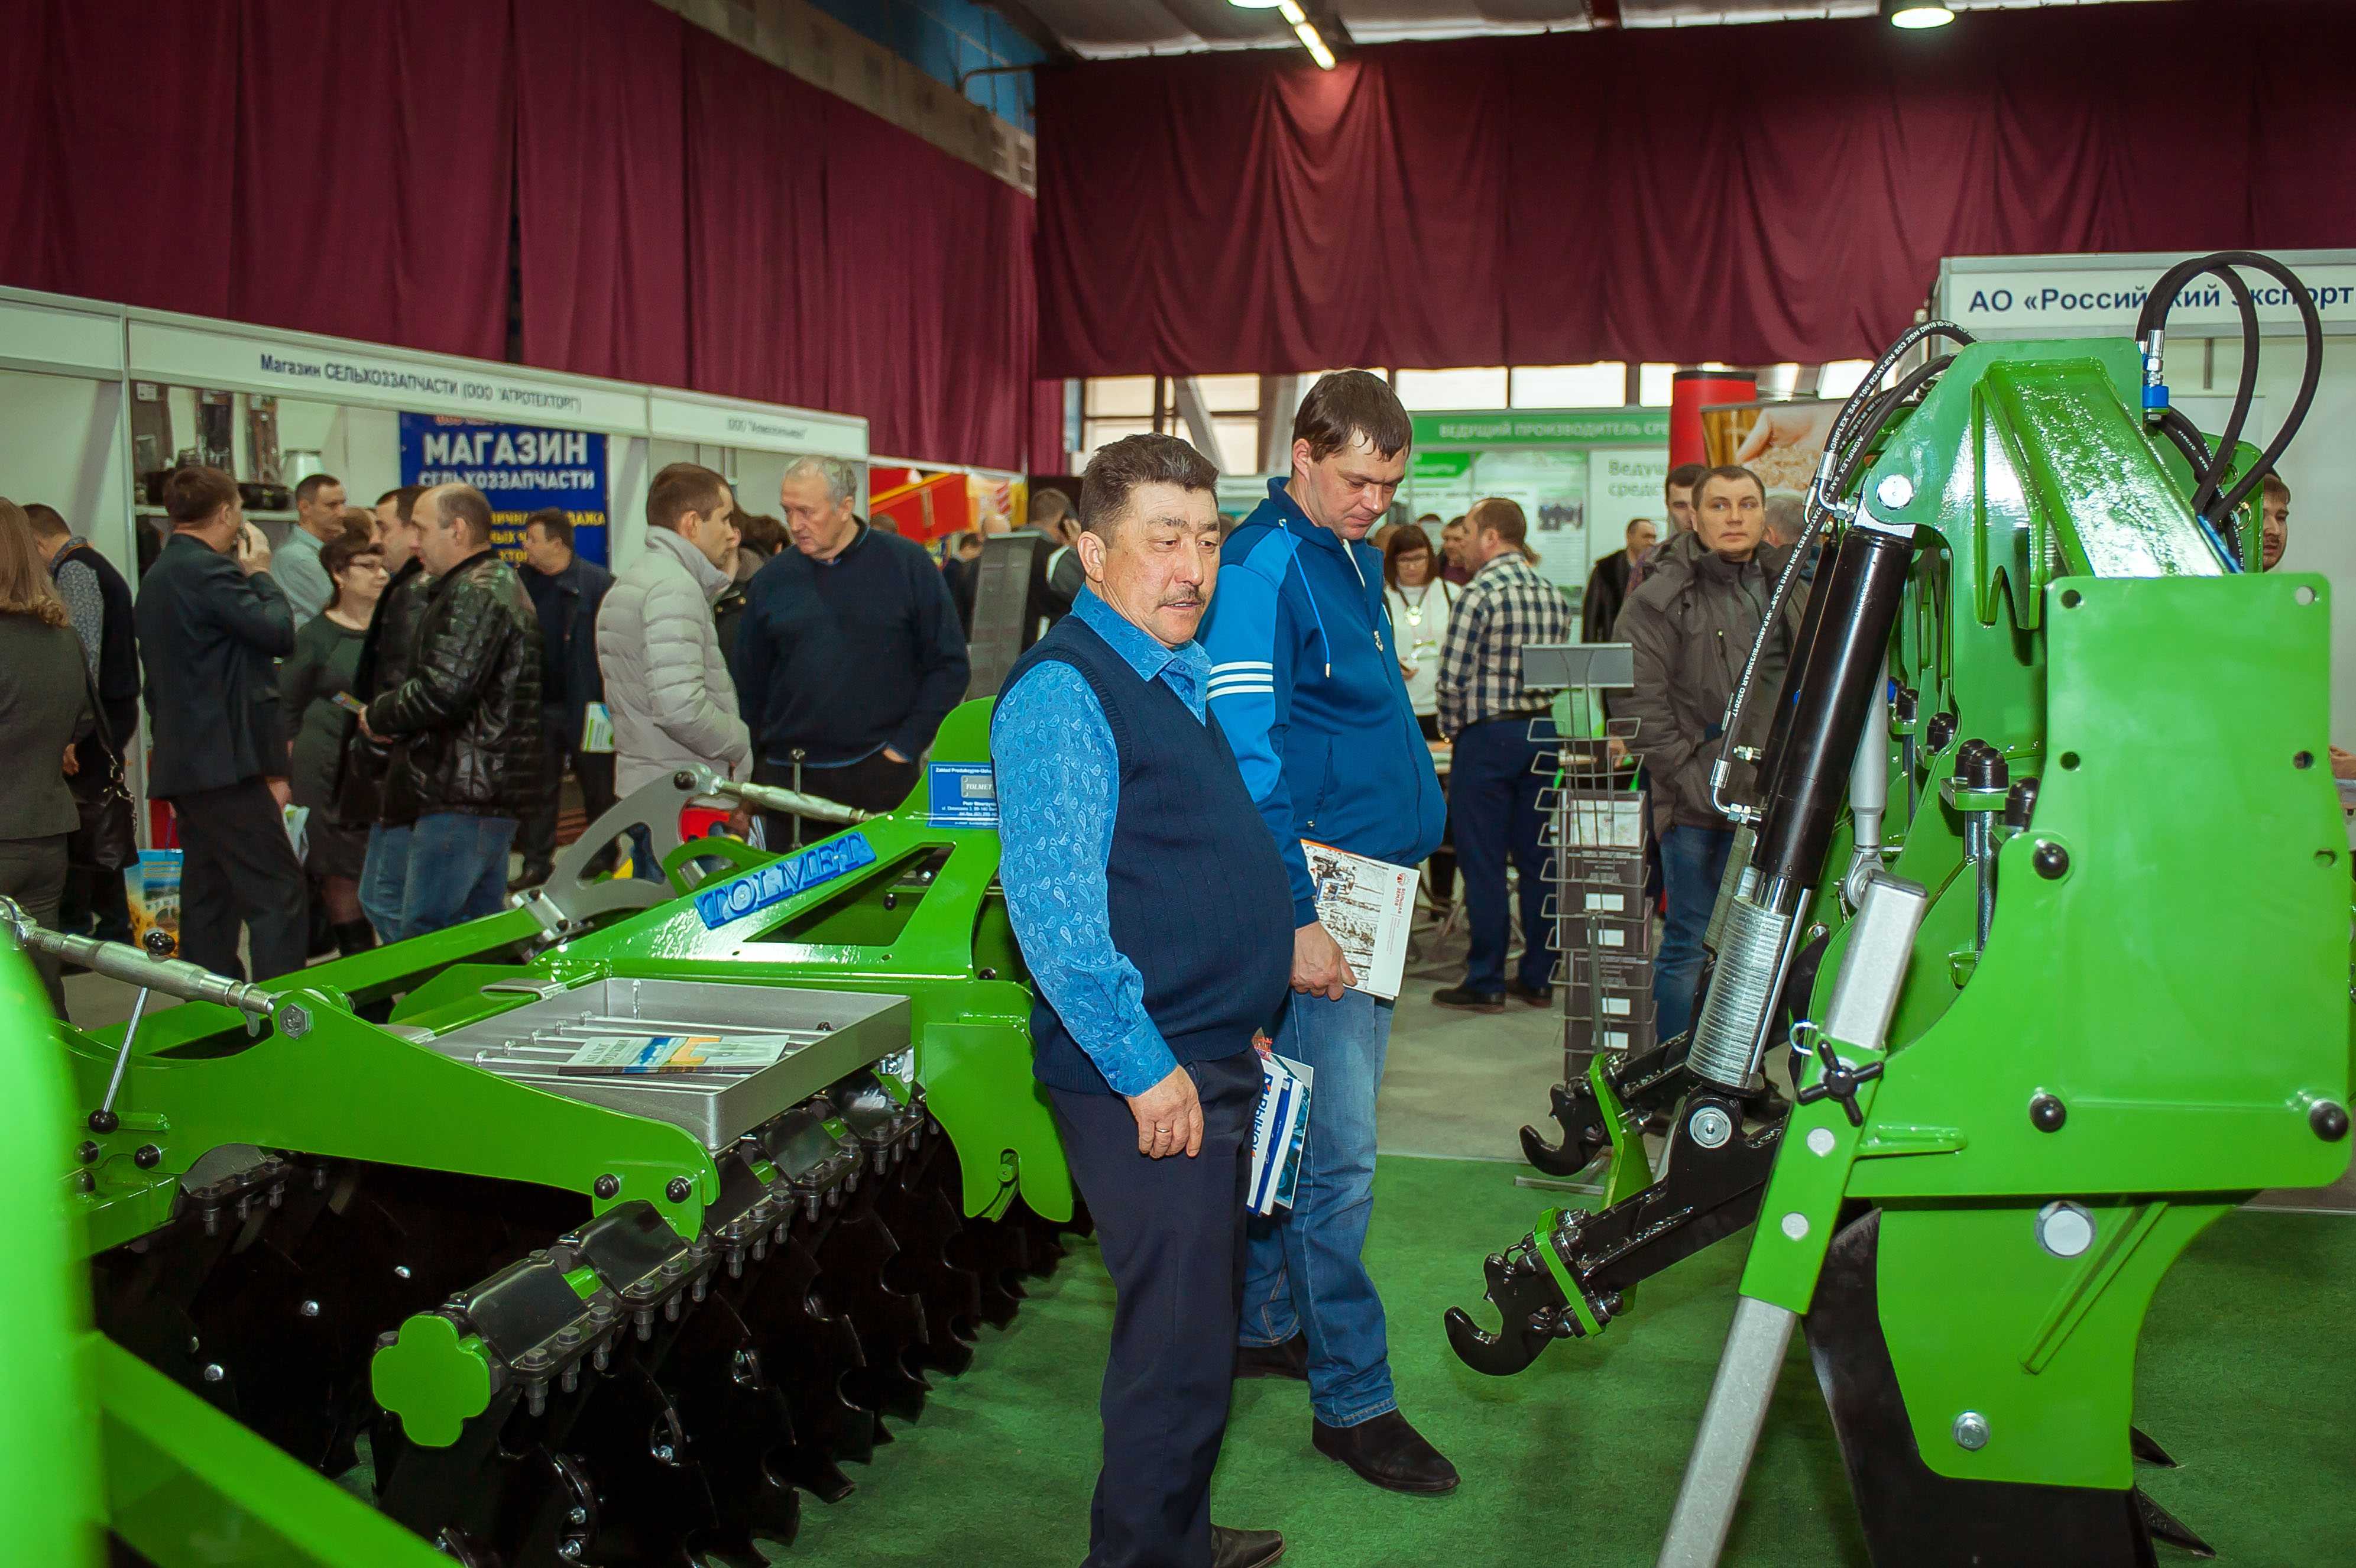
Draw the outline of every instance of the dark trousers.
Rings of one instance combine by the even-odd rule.
[[[1735,837],[1733,831],[1681,824],[1671,827],[1660,839],[1660,854],[1666,888],[1666,908],[1661,947],[1654,968],[1656,1038],[1665,1042],[1688,1031],[1695,1004],[1695,990],[1705,958],[1704,939]]]
[[[615,762],[612,754],[576,753],[570,747],[579,737],[568,735],[561,709],[542,725],[542,788],[541,798],[519,820],[516,846],[523,858],[523,874],[528,880],[538,881],[550,870],[554,856],[564,773],[569,766],[580,788],[586,817],[590,824],[615,803]]]
[[[1451,837],[1445,830],[1440,845],[1425,864],[1426,886],[1434,905],[1445,905],[1453,899],[1457,872],[1457,860]],[[1420,731],[1429,743],[1441,739],[1436,714],[1419,714]],[[1449,780],[1445,775],[1439,779],[1444,799],[1447,791]]]
[[[1101,1252],[1118,1295],[1102,1391],[1103,1461],[1091,1508],[1091,1546],[1085,1568],[1205,1568],[1211,1560],[1208,1490],[1226,1425],[1244,1276],[1251,1127],[1264,1078],[1256,1054],[1247,1049],[1226,1058],[1187,1064],[1201,1098],[1205,1129],[1201,1154],[1153,1159],[1139,1153],[1137,1123],[1127,1101],[1118,1095],[1048,1090],[1071,1169],[1094,1219]]]
[[[1469,725],[1456,736],[1451,769],[1449,815],[1463,886],[1469,947],[1464,987],[1479,993],[1502,993],[1510,937],[1507,863],[1519,869],[1519,904],[1525,947],[1517,975],[1521,984],[1534,988],[1549,983],[1555,958],[1552,926],[1544,917],[1546,892],[1539,792],[1550,779],[1537,770],[1541,757],[1553,743],[1529,740],[1526,715],[1490,720]]]
[[[802,768],[798,785],[792,763],[758,762],[754,776],[757,783],[787,788],[871,811],[892,811],[903,803],[917,783],[919,765],[892,761],[880,750],[861,761],[840,768]],[[841,824],[764,811],[762,814],[768,850],[781,853],[794,845],[798,824],[798,843],[809,843],[843,831]]]
[[[60,900],[68,878],[67,835],[60,834],[19,840],[0,840],[0,894],[16,901],[40,925],[53,929],[59,927]],[[28,950],[28,953],[57,1016],[66,1017],[59,960]]]
[[[220,975],[246,979],[237,949],[240,928],[246,929],[255,981],[300,972],[307,962],[307,896],[305,877],[287,835],[282,812],[262,779],[252,779],[221,789],[183,795],[172,800],[183,852],[179,956]]]

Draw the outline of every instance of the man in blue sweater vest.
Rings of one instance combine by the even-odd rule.
[[[1314,1070],[1310,1133],[1290,1213],[1253,1227],[1238,1372],[1307,1378],[1316,1447],[1376,1485],[1416,1493],[1451,1490],[1458,1473],[1397,1411],[1382,1305],[1362,1262],[1376,1151],[1376,1107],[1394,1007],[1358,990],[1339,947],[1319,921],[1303,839],[1403,866],[1421,864],[1440,842],[1446,810],[1429,750],[1408,697],[1385,603],[1382,554],[1362,540],[1387,510],[1408,460],[1412,424],[1395,394],[1378,377],[1353,370],[1323,377],[1301,403],[1292,429],[1291,472],[1228,540],[1219,596],[1202,634],[1213,662],[1209,699],[1289,875],[1292,896],[1292,1001],[1275,1048]]]
[[[1264,1078],[1252,1039],[1285,1004],[1291,929],[1288,880],[1206,701],[1210,660],[1193,637],[1212,593],[1220,552],[1214,467],[1183,441],[1158,435],[1128,437],[1099,451],[1084,476],[1078,551],[1087,584],[1067,615],[1009,671],[992,719],[999,799],[1021,803],[1001,820],[1001,884],[1039,997],[1033,1014],[1035,1075],[1046,1088],[1074,1176],[1088,1204],[1118,1297],[1101,1403],[1105,1447],[1092,1509],[1089,1568],[1259,1568],[1283,1553],[1280,1535],[1212,1526],[1206,1499],[1227,1416],[1245,1265],[1245,1207],[1254,1120]]]

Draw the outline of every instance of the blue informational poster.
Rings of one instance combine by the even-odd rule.
[[[999,823],[999,811],[994,789],[994,771],[989,763],[936,763],[929,764],[928,825],[937,827],[995,829]]]
[[[552,507],[566,511],[574,525],[573,548],[582,558],[603,564],[608,560],[607,438],[604,434],[546,428],[448,415],[403,413],[400,415],[401,470],[403,484],[467,483],[483,492],[494,510],[494,543],[510,564],[519,563],[524,522],[532,512]]]

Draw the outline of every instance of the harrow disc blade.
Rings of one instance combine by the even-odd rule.
[[[842,1391],[853,1402],[878,1413],[913,1422],[920,1417],[928,1384],[911,1367],[928,1337],[923,1302],[892,1286],[886,1273],[899,1250],[896,1240],[873,1208],[871,1187],[860,1195],[821,1240],[817,1254],[821,1272],[815,1289],[821,1303],[857,1326],[866,1363],[845,1376]]]
[[[804,1225],[798,1220],[783,1243],[740,1282],[722,1282],[722,1288],[753,1337],[766,1378],[775,1384],[788,1409],[791,1437],[773,1449],[768,1464],[787,1479],[827,1501],[839,1501],[854,1488],[839,1464],[871,1460],[875,1438],[875,1417],[846,1397],[845,1380],[865,1362],[861,1337],[847,1319],[826,1309],[815,1293],[820,1265],[804,1242]]]

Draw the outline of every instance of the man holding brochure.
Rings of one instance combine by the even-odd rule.
[[[1260,1568],[1283,1553],[1280,1535],[1212,1526],[1207,1495],[1226,1422],[1245,1263],[1245,1204],[1264,1070],[1252,1041],[1283,1007],[1292,952],[1289,880],[1206,702],[1211,660],[1194,639],[1215,585],[1220,544],[1213,467],[1184,442],[1160,435],[1130,436],[1099,450],[1084,475],[1077,553],[1087,581],[1073,607],[1008,673],[992,720],[998,797],[1027,803],[1001,820],[1001,876],[1010,918],[1038,990],[1032,1020],[1035,1075],[1045,1088],[1074,1175],[1092,1213],[1118,1299],[1101,1402],[1105,1455],[1092,1505],[1088,1568]]]
[[[1324,917],[1303,842],[1385,865],[1353,868],[1352,886],[1409,875],[1440,844],[1446,810],[1430,753],[1409,699],[1387,610],[1382,553],[1362,541],[1387,512],[1408,462],[1412,424],[1393,391],[1376,376],[1353,370],[1321,378],[1294,418],[1290,478],[1271,483],[1269,495],[1227,542],[1227,571],[1202,638],[1211,658],[1210,703],[1289,873],[1292,897],[1291,1004],[1275,1049],[1314,1073],[1308,1140],[1290,1214],[1253,1224],[1238,1373],[1307,1378],[1315,1447],[1376,1485],[1410,1492],[1447,1492],[1458,1473],[1397,1411],[1382,1305],[1363,1262],[1376,1151],[1375,1109],[1391,1026],[1396,983],[1369,991],[1343,954],[1331,897]]]

